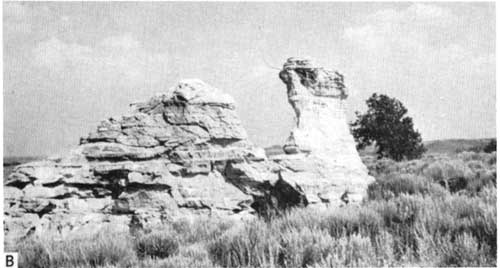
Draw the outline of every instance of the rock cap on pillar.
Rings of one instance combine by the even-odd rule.
[[[282,70],[279,74],[281,80],[287,85],[289,98],[290,98],[296,95],[310,95],[318,97],[327,97],[345,99],[347,98],[348,94],[347,90],[344,84],[344,76],[337,71],[328,70],[316,64],[312,59],[305,57],[304,58],[292,57],[285,62]],[[307,89],[302,92],[301,89]]]

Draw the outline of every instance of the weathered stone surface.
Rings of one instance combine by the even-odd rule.
[[[254,196],[242,190],[241,182],[232,182],[221,174],[232,161],[250,164],[254,161],[266,162],[266,157],[263,150],[255,147],[247,140],[247,135],[236,114],[234,100],[223,92],[198,80],[184,80],[174,87],[144,103],[135,104],[131,114],[102,120],[94,132],[80,139],[80,145],[69,154],[61,157],[53,157],[44,161],[28,163],[17,167],[6,183],[4,213],[17,238],[27,234],[23,228],[34,228],[35,232],[57,232],[61,234],[98,229],[105,225],[121,228],[141,228],[192,215],[230,216],[242,213],[241,219],[256,212],[252,207]],[[266,194],[254,192],[261,196]],[[5,235],[10,236],[10,230]]]
[[[22,196],[23,197],[23,191],[15,187],[4,186],[3,188],[4,192],[4,201],[16,201],[21,200]]]
[[[113,209],[114,202],[110,195],[102,198],[86,198],[84,199],[75,197],[59,200],[55,200],[51,201],[55,204],[54,212],[71,213],[111,213],[112,207]]]
[[[249,195],[242,192],[234,185],[226,182],[224,177],[219,172],[213,172],[208,176],[198,175],[177,181],[172,190],[172,194],[181,207],[185,207],[198,209],[203,208],[209,208],[212,210],[224,210],[237,212],[250,209],[250,205],[252,202],[252,197]]]
[[[273,184],[274,185],[279,178],[278,176],[279,168],[271,162],[255,162],[241,161],[239,162],[228,162],[224,171],[224,176],[234,185],[247,194],[255,196],[264,196]]]
[[[173,214],[177,211],[178,205],[172,197],[168,191],[162,190],[151,190],[141,189],[141,190],[130,192],[124,192],[119,195],[117,199],[114,200],[113,213],[120,214],[131,214],[135,212],[140,209],[152,211],[164,211]]]
[[[23,191],[15,187],[5,186],[4,187],[4,212],[9,215],[15,215],[19,216],[20,213],[24,213],[20,207],[19,208],[23,195]]]
[[[336,71],[330,71],[316,65],[309,59],[295,58],[289,58],[279,75],[287,88],[288,100],[295,112],[296,118],[296,126],[292,131],[284,147],[285,155],[274,156],[273,160],[289,172],[280,173],[285,181],[295,181],[304,191],[310,204],[329,203],[338,203],[341,199],[345,202],[359,202],[365,194],[366,188],[374,179],[367,174],[367,170],[361,161],[355,147],[355,142],[349,130],[346,120],[344,102],[348,95],[344,82],[344,77]]]
[[[5,186],[12,186],[19,187],[21,188],[30,183],[31,183],[32,180],[26,175],[22,173],[18,172],[17,172],[9,175],[9,176],[5,182]]]
[[[100,142],[96,143],[91,143],[82,145],[82,152],[85,157],[92,160],[97,159],[117,159],[146,160],[158,157],[162,154],[166,152],[166,148],[161,146],[154,147],[150,148],[138,147],[131,146],[115,143],[111,143]]]

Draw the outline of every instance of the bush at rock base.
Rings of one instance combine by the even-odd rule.
[[[135,240],[135,249],[139,257],[143,258],[146,256],[164,258],[174,255],[179,250],[179,244],[178,239],[174,233],[166,228],[166,230],[162,230],[160,229],[146,234],[142,233],[138,234]]]
[[[110,265],[115,265],[121,267],[129,267],[136,262],[136,254],[134,250],[131,236],[126,233],[116,232],[112,230],[104,230],[92,235],[83,233],[62,239],[55,234],[45,234],[40,237],[32,237],[20,242],[16,250],[19,254],[20,267],[98,267]]]

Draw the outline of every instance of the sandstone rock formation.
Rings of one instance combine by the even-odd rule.
[[[355,148],[355,142],[349,130],[345,114],[344,101],[348,96],[343,77],[340,73],[317,66],[309,59],[289,58],[279,75],[281,79],[286,85],[289,102],[295,111],[296,119],[296,125],[284,146],[285,155],[273,157],[273,160],[289,172],[281,172],[281,176],[288,182],[295,182],[305,193],[309,204],[349,202],[359,202],[365,194],[367,185],[374,180],[368,173]]]
[[[131,114],[102,121],[94,132],[81,139],[79,146],[66,156],[18,165],[4,184],[4,206],[6,247],[23,237],[41,232],[55,232],[63,236],[70,233],[96,231],[110,225],[115,229],[131,230],[153,226],[180,218],[201,214],[239,219],[276,209],[310,205],[323,207],[360,200],[371,180],[356,151],[345,120],[343,101],[347,96],[341,75],[315,66],[306,60],[288,59],[280,76],[287,86],[289,99],[296,113],[297,125],[285,147],[286,154],[267,159],[263,150],[252,145],[236,114],[234,100],[230,96],[199,80],[183,80],[172,88],[146,102],[134,104]]]
[[[5,229],[7,241],[13,241],[33,232],[56,231],[64,235],[72,231],[93,230],[111,224],[116,228],[140,228],[195,214],[242,217],[254,213],[255,198],[265,200],[264,196],[278,178],[277,173],[270,173],[264,151],[251,145],[236,113],[233,98],[199,80],[184,80],[163,94],[156,96],[144,103],[134,104],[133,114],[102,121],[94,132],[81,139],[80,145],[67,156],[17,166],[6,182],[4,188]],[[256,182],[243,178],[244,172],[252,162],[258,167],[261,161],[266,168],[262,168],[269,180]],[[227,180],[225,173],[230,174],[234,181]],[[249,169],[256,174],[257,170]]]

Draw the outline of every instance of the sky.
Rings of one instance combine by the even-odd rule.
[[[336,70],[343,74],[350,93],[346,107],[348,120],[353,120],[355,111],[365,112],[365,100],[375,92],[397,98],[406,106],[424,140],[455,138],[486,138],[495,136],[495,5],[491,3],[385,3],[337,2],[297,3],[189,2],[10,2],[3,5],[4,129],[4,155],[9,156],[61,154],[76,146],[81,138],[93,130],[101,120],[130,112],[129,103],[147,100],[156,93],[165,91],[181,79],[198,78],[232,95],[237,103],[237,112],[253,143],[260,146],[283,144],[294,124],[294,113],[287,101],[285,85],[278,79],[278,72],[288,57],[307,56],[326,68]]]

